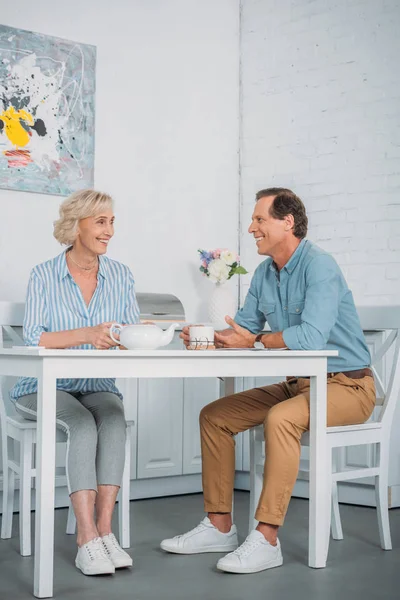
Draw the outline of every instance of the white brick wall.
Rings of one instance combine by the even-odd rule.
[[[242,0],[241,23],[241,96],[242,116],[241,139],[241,250],[242,264],[253,271],[260,260],[247,230],[254,203],[254,194],[258,189],[275,185],[290,187],[303,198],[309,215],[309,238],[333,254],[342,268],[358,304],[379,304],[400,303],[400,81],[398,65],[400,54],[400,3],[396,0]],[[242,278],[244,296],[250,279]]]

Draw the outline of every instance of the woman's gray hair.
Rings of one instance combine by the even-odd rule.
[[[80,220],[99,214],[104,209],[109,210],[113,208],[113,200],[108,194],[90,189],[86,189],[75,192],[61,203],[59,211],[60,217],[54,223],[54,236],[59,243],[63,245],[72,245],[76,240],[78,224]]]

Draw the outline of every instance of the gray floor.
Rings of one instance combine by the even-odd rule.
[[[371,599],[400,599],[400,509],[392,510],[390,516],[394,551],[384,553],[379,546],[375,509],[340,505],[345,538],[342,542],[331,542],[327,569],[315,570],[307,568],[307,543],[308,501],[292,499],[286,522],[280,533],[285,565],[279,568],[252,575],[234,575],[219,573],[214,566],[219,554],[208,554],[193,556],[168,555],[159,550],[159,541],[195,526],[202,516],[202,495],[191,495],[131,502],[134,566],[132,570],[118,571],[115,576],[85,577],[74,566],[76,550],[74,538],[65,534],[67,509],[56,510],[56,533],[54,594],[58,600],[82,599],[187,600],[276,600],[297,599],[349,600],[354,598]],[[30,599],[32,591],[33,557],[22,558],[18,552],[18,538],[14,537],[10,540],[0,540],[0,600]],[[236,492],[235,499],[236,520],[242,539],[246,532],[248,492]],[[15,521],[15,534],[18,526]]]

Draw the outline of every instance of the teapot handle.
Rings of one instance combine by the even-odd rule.
[[[111,338],[115,343],[120,344],[122,343],[114,337],[113,334],[112,330],[115,329],[121,331],[122,331],[123,327],[123,326],[118,323],[114,323],[110,326],[109,333],[109,334]]]

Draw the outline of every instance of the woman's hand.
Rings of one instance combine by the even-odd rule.
[[[109,332],[112,322],[108,322],[91,327],[87,328],[87,343],[92,345],[97,349],[107,349],[119,345],[111,339]],[[119,337],[117,333],[112,334],[117,338]]]
[[[183,327],[181,334],[179,336],[183,341],[186,348],[190,345],[190,339],[189,328],[195,326],[197,326],[192,324],[191,325]]]
[[[190,345],[190,339],[189,330],[189,326],[184,326],[186,327],[183,327],[182,331],[179,336],[183,341],[186,348]]]

